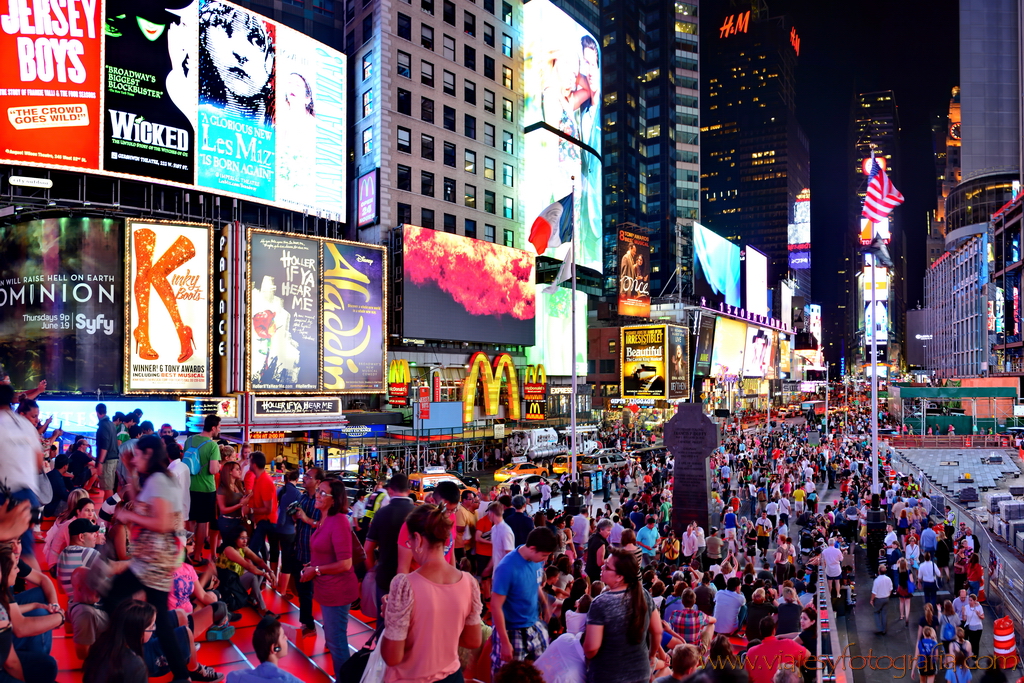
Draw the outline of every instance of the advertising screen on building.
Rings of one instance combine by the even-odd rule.
[[[793,222],[788,225],[788,237],[789,267],[794,270],[811,269],[811,254],[810,190],[805,188],[798,194],[793,206]]]
[[[888,301],[889,297],[889,274],[888,269],[881,267],[874,268],[875,282],[875,287],[874,294],[872,294],[872,266],[865,266],[861,274],[861,282],[863,301]]]
[[[293,237],[284,234],[249,231],[249,305],[248,386],[252,391],[317,391],[320,372],[320,241]]]
[[[779,312],[782,323],[786,326],[791,326],[793,323],[793,286],[787,281],[784,280],[780,282],[780,310]]]
[[[725,376],[742,377],[745,343],[746,345],[746,324],[739,320],[718,316],[715,331],[710,376],[718,378]]]
[[[623,316],[650,317],[650,294],[649,290],[650,270],[650,238],[646,236],[623,230],[618,231],[618,313]]]
[[[631,327],[621,327],[621,339],[622,357],[621,361],[622,387],[621,395],[625,397],[648,398],[665,398],[667,387],[667,351],[666,347],[667,329],[665,325],[657,326]]]
[[[791,373],[791,355],[792,355],[790,339],[786,336],[782,336],[779,341],[779,362],[778,364],[780,373]]]
[[[210,225],[132,220],[128,224],[126,254],[128,287],[124,301],[130,350],[125,357],[125,391],[151,393],[189,392],[200,394],[211,390],[211,311],[212,269],[210,257],[212,233]]]
[[[577,264],[599,272],[603,271],[601,229],[602,210],[601,158],[601,56],[598,41],[576,21],[548,0],[533,0],[523,5],[524,27],[524,119],[526,155],[525,204],[528,224],[549,204],[574,193],[574,223],[577,233]],[[555,250],[550,250],[544,255],[561,259],[566,255],[567,244]]]
[[[0,377],[8,374],[15,389],[31,389],[45,378],[49,392],[87,393],[120,391],[123,371],[124,305],[123,228],[121,222],[108,219],[56,218],[0,226],[0,342]]]
[[[876,338],[880,343],[886,343],[888,339],[888,330],[889,326],[888,311],[888,306],[887,302],[878,301],[873,304],[870,302],[865,303],[864,317],[865,341],[870,344],[870,331],[872,327],[872,308],[875,312],[875,324],[874,326]]]
[[[906,312],[907,364],[914,367],[924,367],[926,363],[926,349],[932,340],[932,333],[929,323],[929,311],[925,309],[914,309]],[[870,353],[867,357],[870,359]]]
[[[745,310],[758,315],[766,315],[770,314],[768,302],[768,261],[766,255],[748,246],[744,250],[744,268]]]
[[[887,243],[890,241],[891,237],[890,223],[888,217],[877,223],[872,223],[865,218],[860,218],[861,226],[860,241],[862,245],[869,245],[873,238],[873,234],[879,236]]]
[[[568,376],[572,374],[571,359],[571,336],[572,332],[571,313],[572,306],[571,289],[563,287],[550,294],[544,292],[546,285],[536,284],[535,344],[526,348],[527,363],[531,365],[543,365],[548,376]],[[587,294],[577,290],[575,327],[576,333],[576,370],[578,375],[583,376],[587,374],[587,335],[586,331],[587,309]]]
[[[409,338],[525,345],[535,344],[535,254],[479,240],[406,224],[403,234],[403,334]]]
[[[346,56],[292,29],[221,0],[166,3],[120,0],[71,1],[67,3],[45,3],[34,10],[5,15],[0,32],[0,50],[5,64],[18,65],[0,73],[0,106],[6,114],[0,122],[0,161],[96,171],[201,188],[302,211],[318,212],[343,219],[345,210]]]
[[[668,388],[667,399],[673,400],[689,398],[691,377],[689,370],[689,334],[687,328],[678,326],[667,326],[668,366]]]
[[[710,372],[716,316],[702,312],[699,319],[694,360],[694,374],[708,376]]]
[[[695,222],[693,227],[694,261],[694,293],[703,306],[716,307],[721,303],[742,308],[740,247]]]
[[[378,185],[379,169],[376,169],[359,177],[356,184],[357,188],[356,227],[360,228],[375,224],[378,218],[378,206],[379,202]]]
[[[745,341],[743,377],[763,378],[767,377],[771,361],[772,341],[770,331],[764,328],[748,325],[746,330]]]

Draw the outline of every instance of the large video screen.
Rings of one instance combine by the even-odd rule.
[[[743,377],[766,378],[771,361],[772,336],[769,330],[761,327],[748,325],[746,330]]]
[[[0,73],[0,106],[6,114],[0,121],[0,161],[94,171],[200,188],[289,208],[343,218],[345,211],[346,56],[298,32],[223,0],[183,0],[169,5],[148,0],[99,0],[83,3],[73,0],[66,6],[52,1],[4,17],[0,39],[0,53],[7,68]]]
[[[746,339],[746,324],[739,320],[718,316],[715,329],[714,344],[711,361],[711,376],[716,378],[725,375],[737,377],[741,377],[743,373],[744,352]]]
[[[535,254],[483,241],[406,224],[403,234],[403,333],[408,338],[523,345],[530,346],[535,343]]]
[[[128,223],[127,247],[128,289],[124,300],[130,335],[130,349],[125,358],[125,392],[170,393],[184,392],[207,393],[211,390],[211,295],[212,291],[211,230],[210,225],[132,220]]]
[[[8,375],[13,386],[19,390],[34,388],[41,380],[46,380],[48,392],[120,393],[123,373],[124,294],[123,223],[111,219],[53,218],[0,227],[0,346],[0,377]]]
[[[553,201],[574,193],[574,223],[577,234],[577,264],[602,273],[601,207],[601,53],[597,39],[567,14],[548,0],[532,0],[524,5],[524,118],[528,190],[524,193],[528,223]],[[567,244],[544,255],[564,259]]]
[[[766,255],[748,246],[744,249],[745,304],[744,308],[749,312],[759,315],[767,316],[770,312],[768,302],[768,261]]]
[[[693,227],[694,259],[694,294],[703,305],[714,308],[721,303],[742,308],[740,247],[701,225],[695,223]]]
[[[621,396],[626,397],[651,398],[665,398],[667,387],[667,354],[666,345],[667,337],[665,324],[658,326],[630,327],[621,327],[621,373],[622,379]]]
[[[527,365],[543,364],[548,376],[569,376],[572,372],[571,360],[572,308],[571,289],[562,287],[550,294],[545,292],[546,285],[536,284],[536,343],[526,349]],[[577,290],[575,327],[576,335],[576,371],[579,376],[587,375],[587,294]]]

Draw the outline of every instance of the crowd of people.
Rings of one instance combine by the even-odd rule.
[[[251,640],[260,666],[228,675],[229,683],[299,680],[279,667],[292,642],[322,633],[337,681],[359,681],[367,653],[352,658],[348,638],[349,614],[357,610],[378,626],[374,639],[387,682],[456,683],[470,678],[577,683],[668,683],[679,680],[793,683],[815,680],[818,633],[814,594],[822,571],[839,615],[855,604],[855,564],[876,574],[869,599],[879,634],[890,627],[889,601],[899,602],[899,619],[911,625],[915,586],[925,593],[915,652],[922,680],[939,675],[963,683],[962,671],[978,658],[985,616],[977,597],[984,577],[977,538],[923,495],[913,477],[887,478],[875,501],[890,525],[877,548],[870,534],[872,466],[869,444],[862,431],[864,416],[851,412],[854,430],[829,432],[813,444],[804,425],[730,426],[710,459],[711,497],[708,520],[673,520],[673,459],[669,452],[606,473],[601,492],[567,486],[544,492],[536,509],[519,490],[497,495],[442,481],[420,501],[410,494],[409,477],[394,463],[364,464],[371,487],[358,493],[317,467],[290,468],[247,446],[221,443],[219,418],[208,416],[200,433],[183,438],[166,424],[157,432],[140,412],[111,415],[98,403],[95,446],[78,439],[67,454],[50,451],[56,432],[40,421],[37,399],[0,384],[0,420],[8,423],[0,449],[7,503],[0,508],[0,681],[54,682],[58,667],[50,652],[54,630],[67,630],[82,661],[84,683],[141,682],[170,672],[174,680],[219,681],[224,676],[203,662],[202,640],[230,640],[243,610],[254,610],[260,619]],[[299,630],[283,628],[265,601],[272,590],[298,603]],[[938,603],[938,590],[947,585],[955,599]]]

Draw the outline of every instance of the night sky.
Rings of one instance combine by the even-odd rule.
[[[798,117],[810,143],[814,299],[823,304],[823,315],[828,316],[840,297],[834,278],[841,261],[840,233],[857,229],[848,223],[854,199],[849,188],[852,147],[851,116],[853,98],[857,93],[893,89],[900,121],[899,189],[907,199],[899,209],[907,243],[907,308],[923,300],[927,214],[935,205],[935,176],[931,132],[933,116],[947,112],[951,88],[959,83],[958,4],[955,0],[879,0],[857,1],[829,0],[767,0],[771,16],[786,14],[802,39],[797,73]]]

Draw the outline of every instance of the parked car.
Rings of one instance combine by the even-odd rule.
[[[543,476],[547,476],[549,472],[548,467],[529,462],[522,462],[520,463],[512,463],[504,466],[496,471],[493,476],[496,482],[507,481],[515,477],[527,474],[539,474]]]
[[[579,465],[581,471],[593,471],[600,468],[606,470],[612,469],[624,466],[628,463],[626,456],[620,452],[609,452],[605,451],[583,458]]]
[[[467,487],[470,487],[479,489],[479,480],[475,477],[470,476],[460,473],[455,470],[446,470],[447,473],[456,477],[463,481]]]

